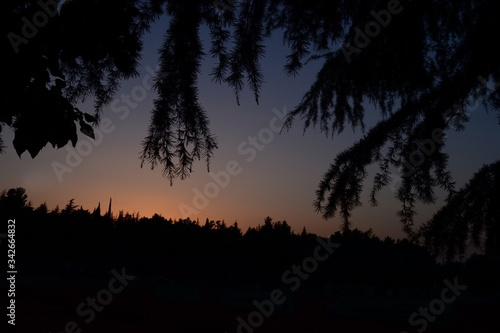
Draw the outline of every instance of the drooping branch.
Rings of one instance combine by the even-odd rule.
[[[495,162],[484,166],[459,191],[448,200],[446,205],[439,210],[432,218],[419,229],[419,235],[424,244],[436,254],[444,255],[450,260],[456,254],[464,254],[467,247],[470,243],[485,250],[489,254],[500,255],[500,207],[497,202],[500,195],[500,161]]]
[[[190,4],[170,2],[167,9],[172,18],[161,51],[159,72],[156,77],[154,86],[159,96],[155,101],[149,128],[149,133],[143,143],[143,151],[141,155],[141,167],[147,161],[153,169],[158,165],[163,166],[163,174],[172,183],[174,178],[179,177],[183,179],[191,173],[194,159],[206,158],[208,168],[210,159],[217,146],[216,139],[211,133],[209,127],[209,121],[205,111],[198,102],[197,78],[203,53],[198,31],[201,19],[200,5],[194,2]]]

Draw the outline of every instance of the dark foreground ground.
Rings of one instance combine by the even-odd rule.
[[[276,310],[257,327],[238,328],[238,317],[246,318],[256,307],[226,306],[218,294],[206,295],[197,301],[181,300],[173,300],[157,287],[162,285],[154,282],[155,288],[149,282],[133,281],[121,292],[116,294],[100,312],[95,312],[95,317],[87,323],[84,319],[90,319],[90,314],[78,315],[76,310],[81,303],[86,301],[88,297],[95,297],[103,285],[102,281],[91,284],[73,280],[39,280],[32,278],[19,281],[16,293],[16,326],[7,326],[7,331],[55,333],[110,332],[132,333],[139,332],[192,332],[249,333],[284,332],[379,332],[383,333],[418,332],[417,327],[413,327],[406,321],[373,320],[353,318],[325,313],[313,298],[309,298],[308,305],[304,305],[304,299],[294,299],[294,310]],[[449,312],[444,312],[442,316],[447,319],[428,323],[427,329],[420,331],[452,333],[500,332],[499,308],[477,304],[461,304],[457,302]],[[76,324],[68,324],[71,320]]]

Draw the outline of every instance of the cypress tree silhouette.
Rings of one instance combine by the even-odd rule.
[[[111,210],[112,204],[112,199],[110,196],[110,199],[107,213],[106,215],[109,220],[112,220],[113,216],[112,215],[112,208]]]
[[[97,207],[94,210],[92,214],[95,217],[101,217],[101,213],[100,202],[99,202]]]

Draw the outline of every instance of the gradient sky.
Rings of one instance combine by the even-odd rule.
[[[321,62],[309,63],[296,78],[286,76],[282,70],[288,50],[283,46],[281,35],[276,33],[267,43],[266,56],[262,63],[265,79],[258,106],[248,88],[242,93],[239,107],[231,90],[228,86],[212,83],[208,74],[214,63],[210,57],[206,58],[199,79],[199,97],[210,118],[212,131],[217,136],[219,145],[211,164],[211,171],[215,173],[225,170],[229,161],[237,161],[239,174],[229,177],[229,184],[208,200],[204,207],[188,215],[192,219],[224,220],[228,225],[236,221],[244,232],[248,227],[263,223],[265,217],[270,216],[275,220],[286,220],[297,233],[305,226],[308,231],[324,236],[339,230],[340,220],[336,218],[325,221],[314,210],[312,205],[318,183],[338,152],[348,147],[361,137],[361,132],[347,128],[343,134],[330,138],[311,127],[303,136],[303,124],[297,118],[291,131],[268,136],[270,127],[281,126],[282,122],[272,110],[291,110],[299,101],[314,79]],[[2,135],[7,146],[6,153],[0,156],[0,190],[16,187],[26,188],[29,199],[35,207],[46,201],[50,210],[59,205],[62,209],[73,197],[76,204],[91,211],[99,202],[106,208],[111,196],[113,200],[113,211],[138,212],[142,216],[150,216],[155,213],[174,219],[187,218],[180,207],[196,207],[193,200],[197,191],[204,192],[206,186],[213,188],[214,181],[207,171],[205,161],[196,161],[191,177],[184,180],[176,179],[172,187],[161,174],[161,169],[150,170],[149,166],[140,167],[141,142],[146,134],[155,93],[146,87],[151,83],[147,68],[155,68],[158,63],[158,49],[162,42],[167,20],[163,18],[146,37],[140,77],[124,82],[116,96],[115,108],[106,107],[101,117],[109,119],[101,140],[97,145],[80,133],[80,137],[91,150],[71,171],[62,174],[59,179],[53,167],[54,162],[66,164],[67,148],[54,149],[49,145],[33,160],[26,151],[19,159],[12,146],[13,132],[5,127]],[[492,162],[499,158],[498,125],[495,114],[488,114],[480,107],[471,107],[471,121],[463,132],[448,132],[447,151],[450,155],[450,167],[459,187],[463,185],[483,164]],[[403,238],[400,224],[395,213],[400,207],[389,187],[382,190],[379,196],[380,206],[371,208],[368,198],[372,183],[369,178],[364,187],[363,206],[354,210],[352,219],[354,227],[364,230],[371,228],[378,237]],[[241,154],[241,149],[248,149],[249,136],[258,136],[259,132],[268,141],[250,162],[250,153]],[[431,206],[419,206],[415,224],[423,223],[439,208],[438,204]],[[366,124],[370,126],[380,119],[379,112],[369,105],[366,112]],[[127,106],[121,99],[121,95],[135,93],[137,103]],[[92,100],[81,104],[81,110],[92,113]],[[201,31],[204,42],[208,41],[207,31]],[[443,193],[437,192],[442,204]],[[125,117],[124,106],[130,113]],[[370,177],[377,171],[372,167]]]

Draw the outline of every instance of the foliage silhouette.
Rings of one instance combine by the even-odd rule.
[[[0,195],[0,202],[2,202],[2,211],[8,210],[17,211],[21,210],[27,207],[27,196],[25,188],[20,187],[18,188],[14,188],[7,190],[3,190]]]
[[[471,242],[475,247],[483,248],[485,252],[500,257],[500,207],[497,202],[500,197],[500,161],[482,167],[467,184],[452,197],[448,204],[435,213],[431,220],[424,224],[419,231],[420,236],[428,247],[434,252],[451,258],[457,254],[463,255]]]
[[[62,15],[57,15],[56,1],[8,1],[4,3],[1,28],[3,35],[8,37],[2,42],[2,51],[7,57],[4,68],[6,77],[9,83],[1,92],[4,105],[0,117],[0,122],[12,127],[15,133],[14,146],[18,155],[27,150],[33,158],[48,143],[59,148],[70,142],[75,146],[77,139],[77,124],[82,133],[93,137],[92,125],[98,123],[101,108],[109,102],[118,88],[121,80],[137,75],[137,68],[142,46],[140,30],[137,26],[140,15],[137,1],[121,1],[91,2],[86,3],[74,1],[63,6]],[[95,115],[82,112],[73,105],[89,96],[95,97]],[[45,14],[45,24],[30,21]]]

